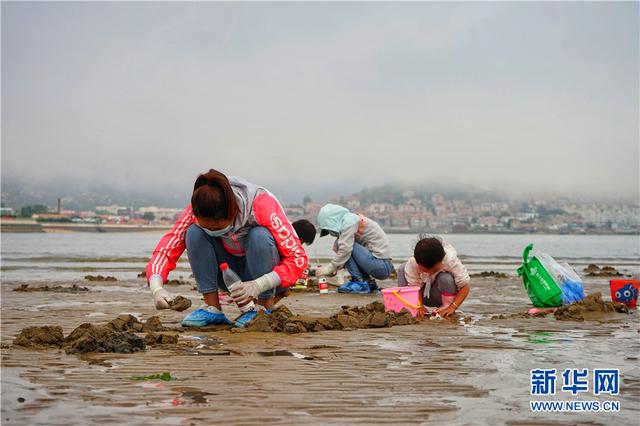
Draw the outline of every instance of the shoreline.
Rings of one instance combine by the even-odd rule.
[[[2,220],[0,223],[0,233],[78,233],[83,232],[96,233],[137,232],[147,232],[168,231],[172,229],[173,225],[146,225],[124,224],[84,224],[72,223],[40,222],[29,220],[22,220],[10,221]],[[567,232],[535,231],[528,232],[514,231],[480,231],[452,232],[443,232],[423,230],[389,229],[383,229],[386,233],[391,234],[406,235],[425,233],[443,235],[625,235],[640,236],[640,232]]]

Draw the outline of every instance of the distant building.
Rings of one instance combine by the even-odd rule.
[[[0,216],[3,217],[16,217],[17,215],[13,208],[7,207],[0,207]]]
[[[153,206],[146,206],[140,208],[136,210],[135,215],[142,216],[146,213],[153,213],[154,220],[161,221],[172,221],[176,220],[182,214],[183,210],[181,209],[168,208],[164,208]]]
[[[118,215],[118,211],[122,209],[128,209],[128,208],[124,206],[114,205],[111,205],[107,206],[96,206],[95,208],[96,212],[100,213],[104,213],[114,215]]]

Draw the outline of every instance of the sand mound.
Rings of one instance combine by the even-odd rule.
[[[32,326],[24,328],[14,340],[13,345],[31,348],[43,348],[54,347],[61,348],[64,340],[63,331],[60,326]]]
[[[357,307],[343,306],[339,312],[329,317],[316,317],[301,315],[295,315],[285,306],[277,307],[269,316],[261,311],[246,327],[248,331],[298,333],[332,330],[387,327],[398,325],[412,324],[416,322],[415,318],[405,309],[401,313],[385,312],[382,302],[375,302],[365,306]]]
[[[13,289],[13,291],[20,292],[47,292],[70,293],[77,293],[88,292],[91,290],[86,287],[81,287],[75,284],[69,287],[59,286],[55,286],[49,287],[48,285],[42,286],[30,287],[29,284],[22,284],[18,287]]]
[[[187,309],[192,306],[192,301],[189,299],[182,296],[178,295],[170,302],[170,309],[181,312]]]
[[[577,302],[558,308],[554,313],[556,320],[581,321],[595,319],[597,320],[605,314],[610,313],[628,313],[629,311],[627,306],[621,303],[603,301],[601,293],[598,292],[587,295],[582,301]]]

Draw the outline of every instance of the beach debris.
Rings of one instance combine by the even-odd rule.
[[[416,320],[407,309],[399,313],[391,312],[385,312],[384,305],[380,302],[374,302],[364,306],[343,306],[339,312],[329,317],[316,317],[304,315],[295,315],[286,306],[280,306],[273,310],[271,314],[267,314],[262,311],[246,326],[247,331],[268,332],[283,332],[292,334],[308,332],[315,332],[327,330],[336,330],[389,327],[395,325],[402,325],[413,324]]]
[[[603,301],[601,293],[596,292],[586,296],[583,300],[558,308],[554,313],[556,320],[571,321],[598,320],[603,314],[614,313],[629,313],[628,307],[623,303]]]
[[[317,278],[311,278],[311,276],[309,276],[306,281],[306,285],[304,286],[297,286],[291,287],[291,290],[295,292],[313,292],[317,293],[319,291],[318,280]]]
[[[118,279],[112,276],[108,276],[96,275],[97,276],[91,275],[87,275],[83,278],[86,280],[91,281],[112,282],[118,281],[116,280]]]
[[[178,295],[169,303],[170,309],[181,312],[187,309],[192,306],[192,301],[189,299],[182,296]]]
[[[32,326],[22,329],[19,335],[13,340],[13,345],[31,348],[49,348],[54,347],[59,348],[63,346],[64,339],[62,327],[58,326]]]
[[[286,350],[274,350],[272,351],[258,351],[257,354],[264,357],[285,356],[296,357],[294,358],[305,360],[313,360],[314,357]]]
[[[74,283],[71,287],[57,286],[53,286],[49,287],[48,285],[40,286],[35,286],[33,287],[28,284],[22,284],[18,287],[13,289],[13,291],[20,292],[47,292],[70,293],[77,293],[90,292],[91,290],[86,287],[81,287]]]
[[[111,322],[103,325],[96,325],[88,323],[82,324],[74,330],[65,338],[63,347],[68,354],[96,352],[131,353],[140,351],[145,349],[145,344],[143,339],[139,336],[133,333],[120,331]]]
[[[168,381],[175,380],[175,379],[176,378],[171,376],[170,372],[166,371],[164,372],[155,374],[139,376],[132,376],[131,375],[130,380],[137,381],[160,380],[164,381]]]
[[[471,278],[489,278],[504,279],[509,278],[508,274],[491,270],[492,271],[484,271],[479,273],[475,273],[470,275]]]
[[[601,268],[595,264],[589,264],[583,271],[587,277],[612,277],[623,276],[623,274],[618,271],[614,267],[610,266],[604,266]]]

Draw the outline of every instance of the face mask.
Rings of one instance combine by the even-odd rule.
[[[229,232],[232,228],[232,224],[224,228],[217,230],[210,230],[199,225],[198,225],[201,229],[205,231],[209,236],[214,237],[220,237],[224,235]]]

